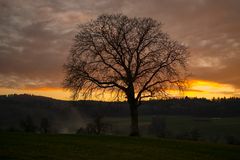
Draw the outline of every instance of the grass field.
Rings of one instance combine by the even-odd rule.
[[[145,138],[121,137],[111,136],[91,136],[69,135],[47,135],[35,134],[13,133],[0,133],[0,160],[46,160],[89,160],[124,160],[126,159],[133,160],[189,160],[237,160],[240,156],[240,146],[227,145],[213,144],[197,142],[184,141],[168,140]]]
[[[201,138],[206,139],[210,139],[213,137],[218,137],[220,138],[225,136],[230,135],[234,136],[240,139],[240,117],[218,118],[205,118],[201,117],[183,116],[161,116],[165,118],[166,122],[166,127],[169,132],[176,135],[177,134],[186,132],[192,129],[196,129],[200,132],[201,136]],[[113,117],[115,118],[106,118],[105,121],[108,122],[113,125],[113,128],[123,135],[127,135],[130,127],[130,122],[129,117],[125,117],[117,118]],[[148,126],[150,125],[152,118],[152,116],[140,116],[139,119],[139,124],[142,136],[143,135],[148,135]]]

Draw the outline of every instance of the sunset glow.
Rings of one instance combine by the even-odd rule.
[[[191,97],[204,97],[208,98],[219,97],[236,97],[238,92],[236,90],[234,87],[234,86],[227,84],[223,84],[215,82],[210,81],[196,80],[192,80],[189,85],[189,89],[186,90],[185,95]]]
[[[240,92],[235,89],[232,85],[219,83],[210,81],[198,80],[191,80],[190,79],[188,89],[187,87],[185,91],[181,92],[180,92],[176,90],[170,90],[168,91],[169,95],[169,97],[186,97],[184,96],[192,97],[196,97],[200,98],[204,97],[210,99],[214,97],[216,98],[219,97],[238,97],[240,93]],[[3,94],[14,94],[12,93],[19,94],[30,94],[44,96],[51,97],[57,99],[67,100],[71,100],[71,93],[61,88],[49,88],[45,87],[43,88],[38,88],[20,89],[16,89],[0,88],[0,93]],[[126,100],[122,97],[121,97],[118,99],[114,97],[116,96],[109,92],[105,92],[104,96],[101,92],[95,92],[90,99],[92,100],[109,101],[114,101],[118,100],[122,101]],[[80,95],[79,100],[80,99],[85,99]]]

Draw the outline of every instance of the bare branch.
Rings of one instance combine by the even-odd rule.
[[[178,87],[180,89],[184,81],[186,62],[188,55],[187,48],[175,41],[171,40],[167,34],[161,31],[161,24],[150,18],[130,18],[120,14],[114,15],[101,15],[95,20],[89,21],[91,22],[79,26],[79,30],[74,39],[73,45],[71,49],[71,53],[65,66],[66,76],[64,86],[72,91],[75,98],[79,93],[83,92],[86,97],[91,95],[95,90],[107,90],[113,93],[115,92],[117,96],[124,95],[127,97],[128,101],[134,103],[135,105],[140,104],[142,99],[153,97],[160,94],[164,95],[169,88],[173,87]]]

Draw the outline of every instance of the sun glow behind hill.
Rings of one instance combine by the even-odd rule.
[[[22,93],[37,95],[49,97],[56,98],[54,99],[70,100],[70,93],[66,91],[65,91],[61,88],[51,88],[45,87],[47,88],[37,88],[31,89],[33,88],[26,89],[28,88],[24,89],[14,89],[4,88],[0,88],[0,94],[4,95],[9,94],[24,94]]]
[[[196,97],[201,98],[199,97],[204,97],[210,99],[214,97],[235,97],[239,96],[239,91],[236,90],[233,85],[219,83],[210,81],[198,80],[191,80],[190,82],[189,80],[189,85],[185,92],[182,93],[184,94],[180,94],[176,91],[170,91],[170,94],[173,96],[181,96]]]
[[[204,97],[210,99],[214,97],[239,97],[240,93],[240,91],[236,90],[232,85],[227,84],[223,84],[215,82],[200,80],[190,80],[187,88],[184,92],[180,93],[179,91],[175,90],[169,90],[168,93],[170,97],[182,97],[186,96],[191,97],[199,97],[197,98]],[[16,89],[4,88],[0,88],[0,94],[24,94],[22,93],[37,95],[45,96],[64,100],[71,100],[71,92],[67,91],[62,88],[53,88],[46,87],[42,88],[34,88]],[[90,99],[93,100],[109,101],[118,100],[122,101],[125,98],[118,98],[120,99],[113,98],[116,96],[109,92],[108,91],[103,94],[100,93],[102,92],[95,92]],[[80,96],[79,99],[84,99],[84,98]]]

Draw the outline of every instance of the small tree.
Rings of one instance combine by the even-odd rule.
[[[40,131],[43,133],[49,133],[50,129],[50,124],[48,119],[46,118],[42,118],[40,124]]]
[[[30,118],[32,117],[28,115],[24,120],[21,120],[20,125],[22,129],[26,132],[36,132],[37,128],[37,127],[34,123],[32,118]]]
[[[160,23],[150,18],[130,18],[121,14],[115,15],[101,15],[95,20],[79,26],[79,30],[75,36],[72,48],[71,53],[65,66],[66,74],[64,86],[72,91],[73,98],[77,98],[79,93],[87,97],[91,96],[94,91],[110,91],[116,94],[116,99],[120,96],[126,97],[128,103],[130,108],[131,118],[131,136],[139,136],[138,119],[138,108],[141,104],[142,100],[152,97],[156,97],[165,96],[168,89],[182,89],[184,84],[186,60],[189,55],[185,46],[169,38],[168,34],[162,32]]]
[[[103,133],[106,132],[106,131],[111,129],[111,125],[104,122],[103,121],[103,117],[99,115],[98,114],[95,118],[94,116],[93,122],[89,123],[86,127],[86,130],[88,134],[94,134],[98,135]]]

